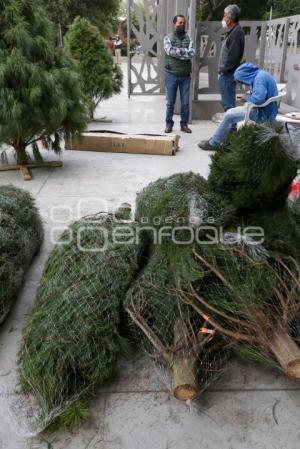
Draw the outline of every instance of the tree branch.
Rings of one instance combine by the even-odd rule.
[[[251,328],[249,329],[255,330],[256,328],[254,325],[240,320],[236,318],[230,316],[220,310],[217,309],[205,301],[195,290],[192,284],[190,284],[190,287],[192,291],[195,298],[203,305],[208,309],[214,312],[219,315],[223,318],[236,324],[242,327]]]
[[[242,333],[237,332],[233,332],[227,329],[226,329],[216,321],[210,317],[208,317],[207,321],[217,330],[224,335],[233,339],[239,342],[241,341],[246,342],[251,344],[256,343],[260,343],[260,340],[258,338],[242,334]],[[184,295],[187,304],[194,308],[194,309],[199,315],[203,317],[207,314],[197,306],[195,305],[196,304]]]
[[[168,352],[157,337],[150,328],[147,324],[144,319],[137,314],[135,317],[135,315],[128,307],[126,310],[132,320],[140,329],[145,335],[160,355],[170,364],[173,362],[173,358]],[[134,305],[132,304],[132,305],[134,309]]]
[[[214,273],[228,289],[233,290],[232,286],[218,270],[208,262],[201,256],[197,253],[195,249],[193,249],[193,253],[209,270],[210,271]]]

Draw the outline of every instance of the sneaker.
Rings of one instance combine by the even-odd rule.
[[[199,148],[205,151],[216,151],[216,146],[211,145],[209,140],[204,140],[206,141],[201,141],[198,145]]]
[[[173,130],[172,127],[168,127],[168,125],[165,129],[165,133],[172,133]]]
[[[193,132],[192,131],[188,126],[182,126],[181,129],[182,132],[189,133],[189,134]]]

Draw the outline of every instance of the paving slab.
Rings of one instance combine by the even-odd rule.
[[[300,442],[300,427],[298,418],[300,411],[300,396],[295,397],[294,393],[287,391],[271,392],[223,392],[219,393],[207,392],[200,401],[191,405],[183,403],[178,404],[168,393],[145,393],[107,394],[93,404],[91,418],[77,430],[72,432],[60,432],[28,440],[13,437],[11,433],[2,447],[7,449],[40,448],[71,449],[75,448],[96,449],[182,449],[198,448],[213,449],[217,448],[232,449],[298,449]]]

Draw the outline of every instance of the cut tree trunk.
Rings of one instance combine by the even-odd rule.
[[[270,344],[270,347],[274,355],[288,377],[292,379],[300,379],[300,349],[291,337],[285,332],[281,330],[282,331],[275,332],[274,336]]]
[[[175,346],[183,344],[184,348],[174,354],[173,361],[171,365],[172,371],[172,387],[175,398],[184,401],[195,399],[199,394],[199,389],[197,385],[196,365],[198,356],[193,350],[188,347],[188,343],[186,340],[186,328],[184,322],[179,319],[175,322],[174,329],[174,344]]]
[[[15,149],[17,157],[17,164],[27,164],[28,160],[27,159],[26,149],[26,145],[22,145],[15,147]]]

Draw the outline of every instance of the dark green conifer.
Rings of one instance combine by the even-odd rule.
[[[120,67],[114,63],[113,58],[108,49],[105,40],[101,36],[97,27],[93,25],[86,19],[78,16],[70,27],[65,40],[66,49],[71,56],[77,61],[77,65],[82,91],[87,97],[90,108],[90,116],[93,118],[95,110],[101,101],[109,98],[115,94],[120,93],[122,86],[122,81],[123,77]]]
[[[8,0],[2,2],[0,24],[0,143],[6,143],[15,149],[17,162],[21,164],[28,162],[27,147],[32,145],[36,159],[41,159],[37,142],[42,138],[47,142],[49,150],[60,153],[63,136],[82,132],[86,125],[86,110],[83,100],[73,62],[65,55],[61,49],[56,48],[52,25],[41,8],[37,0]]]

